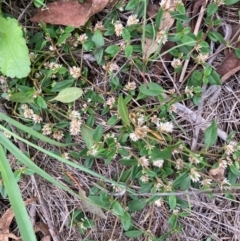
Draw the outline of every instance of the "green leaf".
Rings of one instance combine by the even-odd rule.
[[[122,226],[123,224],[123,229],[126,231],[130,228],[132,224],[132,220],[130,214],[127,212],[125,212],[123,216],[119,218],[121,218]]]
[[[104,126],[101,125],[97,126],[97,127],[93,134],[93,139],[95,142],[99,142],[101,139],[103,135],[103,127]]]
[[[205,131],[204,135],[204,139],[205,147],[208,149],[210,147],[216,142],[217,138],[218,134],[217,136],[217,131],[218,129],[216,121],[213,119],[211,124]]]
[[[58,92],[62,90],[72,86],[74,84],[74,80],[73,79],[69,79],[69,80],[60,81],[58,82],[52,87],[51,92]]]
[[[166,148],[162,150],[157,149],[159,148],[154,148],[151,153],[151,159],[154,161],[155,160],[163,159],[167,160],[165,159],[170,159],[172,154],[172,149],[170,148]]]
[[[121,95],[118,99],[118,112],[124,124],[124,125],[128,126],[130,125],[129,114],[127,106],[122,96]]]
[[[103,48],[99,48],[94,52],[94,56],[98,64],[100,64],[102,60],[103,56],[104,49]]]
[[[227,5],[232,5],[236,3],[240,2],[240,0],[224,0],[224,4]]]
[[[160,8],[158,11],[155,22],[156,24],[156,28],[159,29],[161,25],[164,12],[163,8]]]
[[[34,3],[35,7],[39,8],[44,6],[44,0],[34,0]]]
[[[105,42],[104,44],[104,39],[101,32],[102,31],[96,30],[93,35],[92,37],[92,41],[94,42],[96,47],[100,47],[104,46]]]
[[[113,57],[120,51],[120,46],[116,45],[111,45],[105,49],[105,52]]]
[[[125,232],[125,236],[131,238],[135,238],[141,236],[144,232],[140,230],[133,230]]]
[[[137,8],[138,3],[139,5],[139,0],[130,0],[126,6],[125,9],[127,11],[134,9],[136,6]]]
[[[131,36],[129,32],[125,27],[122,31],[122,36],[125,41],[128,42],[130,41]]]
[[[173,210],[176,208],[177,201],[176,196],[170,195],[172,196],[169,196],[168,200],[169,198],[169,205],[172,211]]]
[[[215,3],[210,3],[207,7],[207,17],[210,17],[211,16],[218,11],[218,5]]]
[[[158,84],[153,82],[149,82],[148,84],[141,85],[140,88],[140,92],[147,96],[157,96],[162,95],[163,91],[163,88]]]
[[[73,102],[79,98],[81,97],[83,92],[81,88],[75,87],[70,87],[60,91],[58,95],[54,98],[49,101],[55,101],[55,100],[59,101],[63,103],[69,103]]]
[[[84,124],[82,125],[81,126],[81,135],[88,149],[91,149],[93,147],[94,143],[93,137],[94,131],[93,129],[92,129],[88,126]]]
[[[240,58],[240,48],[235,48],[234,50],[235,54],[239,60]]]
[[[147,204],[146,201],[142,200],[138,199],[140,200],[133,200],[128,203],[128,210],[131,211],[139,211],[143,209],[146,205]]]
[[[44,97],[38,96],[36,99],[36,104],[37,102],[38,106],[44,109],[47,109],[47,105],[44,99],[42,98]]]
[[[4,185],[7,191],[10,201],[20,232],[23,239],[25,241],[29,240],[36,241],[36,237],[33,230],[30,220],[23,201],[22,198],[19,188],[17,184],[13,173],[9,163],[7,159],[3,149],[1,145],[0,146],[0,171],[3,179]]]
[[[12,94],[10,97],[10,101],[20,103],[29,103],[34,102],[33,96],[26,96],[25,93],[21,92],[17,92],[19,93]]]
[[[125,52],[125,56],[128,58],[132,55],[133,49],[132,45],[127,45],[124,51]]]
[[[117,216],[124,216],[124,211],[122,207],[119,202],[115,201],[114,201],[112,205],[113,211]]]
[[[19,26],[18,21],[12,18],[7,17],[7,18],[0,17],[0,70],[3,74],[12,78],[16,77],[21,78],[28,76],[30,69],[30,59],[28,54],[29,52],[26,43],[26,41],[23,36],[23,29]]]
[[[230,165],[230,169],[233,174],[239,177],[240,176],[240,172],[235,165]]]

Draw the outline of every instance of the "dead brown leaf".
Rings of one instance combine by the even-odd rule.
[[[36,223],[34,227],[34,231],[35,233],[40,231],[41,232],[45,235],[45,236],[50,235],[49,229],[48,225],[42,222],[37,222],[39,223]]]
[[[199,12],[199,11],[201,8],[202,7],[206,7],[208,0],[195,0],[193,1],[192,2],[192,17],[194,17],[198,16]],[[196,24],[196,22],[197,20],[193,18],[191,22],[192,29],[194,29]]]
[[[49,236],[45,236],[40,240],[43,241],[51,241],[51,237],[48,235]]]
[[[176,4],[173,0],[172,4],[169,9],[165,10],[163,16],[161,25],[159,29],[159,31],[166,29],[170,29],[176,20],[171,16],[170,11],[172,11],[176,10]],[[148,58],[151,54],[155,53],[159,46],[159,44],[154,40],[146,38],[145,40],[144,51],[144,59],[148,59]],[[147,11],[147,13],[150,18],[154,18],[159,10],[159,6],[154,4],[148,4]],[[164,71],[164,67],[162,62],[158,62],[154,65],[153,70],[154,74],[159,75]],[[170,42],[168,42],[162,46],[160,53],[162,53],[168,50],[174,46],[174,43]],[[163,56],[164,61],[168,61],[172,58],[170,54],[167,54]],[[169,62],[166,62],[165,65],[168,66]]]
[[[79,27],[84,25],[88,20],[92,16],[101,11],[108,5],[108,3],[112,4],[112,2],[116,3],[116,0],[113,1],[109,0],[85,0],[82,4],[77,0],[65,1],[67,0],[62,0],[53,2],[46,5],[46,9],[38,9],[37,14],[30,20],[33,22],[41,22],[53,24],[57,25],[61,25]]]
[[[163,61],[159,61],[158,63],[157,61],[154,67],[154,71],[153,69],[155,75],[160,75],[164,70],[164,66],[162,62]],[[163,53],[175,46],[175,43],[171,42],[168,42],[164,45],[163,46],[161,50],[161,53]],[[162,58],[162,59],[165,63],[166,68],[169,64],[172,57],[173,56],[169,53],[165,54]]]
[[[217,68],[216,70],[218,74],[220,74],[222,77],[222,82],[226,81],[229,78],[234,74],[240,70],[239,68],[240,64],[240,60],[235,54],[233,50],[230,50],[227,55],[223,61]],[[232,34],[231,39],[232,37],[232,42],[236,41],[240,35],[240,25],[237,25],[232,28]],[[240,46],[240,42],[236,43],[235,47],[239,48]]]
[[[100,217],[101,218],[105,219],[107,218],[105,214],[103,212],[101,208],[91,202],[90,203],[90,199],[88,202],[88,199],[86,195],[86,193],[83,189],[79,189],[79,193],[80,195],[86,197],[83,199],[81,199],[81,206],[83,209],[83,211],[86,211],[96,215]]]
[[[216,167],[218,168],[210,169],[209,172],[210,176],[212,177],[217,181],[223,181],[224,177],[224,168],[220,167]]]
[[[12,221],[14,217],[14,214],[12,208],[9,208],[3,215],[0,220],[0,241],[9,241],[9,237],[10,238],[14,240],[19,240],[22,238],[18,237],[17,237],[13,234],[9,232],[9,226],[10,226]],[[27,205],[35,201],[37,199],[35,198],[31,198],[27,200],[24,202],[26,206]]]

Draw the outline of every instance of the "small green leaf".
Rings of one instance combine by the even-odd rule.
[[[235,165],[230,165],[230,169],[233,174],[239,177],[240,176],[240,172],[236,167]]]
[[[240,58],[240,48],[235,48],[234,50],[235,54],[239,60]]]
[[[215,3],[210,3],[207,7],[207,17],[210,17],[211,16],[218,11],[218,5]]]
[[[163,91],[163,88],[158,84],[153,82],[149,82],[148,84],[141,85],[140,88],[140,92],[147,96],[157,96],[162,95]]]
[[[142,200],[138,199],[140,200],[133,200],[128,203],[128,210],[131,211],[139,211],[143,209],[146,205],[147,204],[146,201]]]
[[[125,56],[128,58],[132,55],[133,49],[134,48],[130,45],[127,45],[124,51],[125,52]]]
[[[164,12],[163,9],[164,8],[160,8],[158,11],[155,22],[156,24],[156,28],[159,29],[161,25]]]
[[[10,97],[10,101],[20,103],[29,103],[34,102],[33,96],[30,97],[25,95],[23,92],[17,92],[19,93],[12,94]]]
[[[224,4],[227,5],[232,5],[236,3],[240,2],[240,0],[224,0]]]
[[[124,124],[124,125],[128,126],[130,125],[129,114],[127,106],[122,96],[121,95],[118,99],[118,112]]]
[[[125,9],[127,11],[134,9],[139,3],[139,0],[130,0],[126,6]]]
[[[58,82],[52,87],[51,92],[58,92],[62,90],[72,86],[74,84],[74,80],[73,79],[69,79],[69,80],[60,81]]]
[[[113,57],[120,51],[120,46],[116,45],[111,45],[105,49],[105,52]]]
[[[48,108],[47,107],[47,105],[44,99],[42,98],[44,97],[38,96],[36,99],[36,104],[37,102],[38,106],[44,109]]]
[[[84,124],[82,125],[81,126],[81,135],[88,149],[91,149],[93,147],[94,143],[93,136],[94,130],[88,126]]]
[[[102,48],[98,48],[98,50],[97,48],[95,52],[94,50],[94,56],[98,64],[100,64],[102,60],[103,56],[104,49]]]
[[[19,25],[18,21],[13,18],[8,17],[4,18],[0,16],[0,70],[3,74],[12,78],[16,77],[21,78],[28,76],[30,69],[30,64],[29,52],[26,43],[26,41],[23,36],[23,30]]]
[[[136,238],[142,235],[143,233],[143,231],[139,230],[133,230],[125,232],[125,236],[131,238]]]
[[[122,31],[122,36],[125,41],[128,42],[130,41],[131,36],[129,32],[125,27]]]
[[[81,88],[75,87],[71,87],[67,88],[59,92],[59,94],[54,98],[49,101],[55,101],[55,100],[59,101],[63,103],[69,103],[73,102],[79,98],[81,97],[83,92]]]
[[[103,126],[101,125],[99,125],[96,129],[93,134],[93,139],[95,142],[99,142],[101,139],[103,135]]]
[[[96,30],[93,35],[92,37],[92,41],[94,42],[96,47],[100,47],[104,46],[105,42],[104,44],[104,39],[101,32],[102,31]]]
[[[218,129],[216,121],[213,119],[211,124],[205,131],[204,135],[204,139],[205,147],[208,149],[210,147],[216,142],[217,138],[217,131]]]
[[[169,196],[168,200],[169,198],[169,205],[172,211],[173,210],[176,208],[177,201],[176,196],[170,195],[172,196]]]
[[[112,206],[113,210],[113,211],[116,215],[120,216],[124,216],[124,211],[122,207],[119,202],[115,201],[114,202]]]
[[[128,228],[130,228],[132,224],[132,220],[130,214],[127,212],[126,211],[122,217],[120,217],[121,219],[121,223],[122,221],[123,229],[126,231],[130,229]]]

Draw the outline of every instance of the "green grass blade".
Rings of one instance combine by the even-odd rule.
[[[75,145],[73,144],[66,144],[60,143],[49,138],[28,127],[14,120],[8,116],[3,113],[0,112],[0,119],[1,119],[21,130],[43,141],[53,145],[63,147],[71,145]],[[0,130],[2,126],[0,124]]]
[[[22,238],[25,241],[36,241],[36,237],[33,230],[24,202],[23,202],[21,194],[15,178],[8,161],[5,154],[2,146],[0,144],[0,169],[4,183],[4,185],[7,191],[10,201],[13,210],[15,215]]]
[[[124,189],[131,193],[136,194],[136,192],[122,184],[120,184],[97,173],[85,167],[72,162],[42,148],[22,138],[15,134],[10,132],[9,130],[4,127],[0,125],[0,128],[9,133],[15,138],[20,140],[30,146],[64,163],[68,165],[78,169],[95,177]],[[21,157],[20,161],[24,160],[24,164],[35,171],[36,173],[44,178],[43,173],[45,171],[43,171],[30,160],[26,162],[26,157],[16,146],[12,144],[12,142],[8,139],[0,132],[0,138],[4,137],[4,142],[2,139],[1,141],[4,146],[12,153],[18,158]],[[38,168],[36,172],[34,168]],[[30,165],[35,165],[31,168]],[[16,153],[18,153],[18,156],[16,156]],[[47,179],[45,179],[51,182],[53,182]],[[53,178],[50,176],[49,176],[49,177]]]

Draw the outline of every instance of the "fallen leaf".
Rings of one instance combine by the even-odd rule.
[[[240,70],[239,68],[240,64],[240,59],[238,58],[233,50],[231,50],[227,55],[221,64],[217,67],[216,72],[222,76],[222,82],[226,81],[229,78],[234,74]],[[231,42],[236,42],[240,34],[240,25],[235,25],[232,29],[232,31]],[[237,42],[235,46],[236,48],[240,48],[240,42]]]
[[[193,18],[192,19],[191,23],[192,29],[194,29],[196,24],[196,20],[197,21],[195,17],[197,17],[199,15],[199,11],[201,7],[206,7],[208,0],[195,0],[193,1],[192,2],[192,14],[191,14]]]
[[[48,235],[49,236],[45,236],[40,240],[43,241],[51,241],[51,237]]]
[[[13,234],[9,232],[9,228],[11,224],[12,220],[14,217],[15,216],[13,211],[12,208],[9,208],[2,216],[0,220],[0,241],[9,241],[9,238],[16,240],[20,240],[21,238],[16,236]],[[24,202],[26,206],[27,205],[31,203],[37,199],[35,198],[30,198]]]
[[[176,4],[177,3],[173,2],[169,9],[164,11],[162,20],[161,25],[159,29],[159,31],[166,29],[170,29],[176,20],[171,16],[170,11],[175,11],[176,9]],[[145,40],[144,51],[144,59],[148,59],[150,55],[156,52],[159,46],[159,44],[154,40],[146,38]],[[159,6],[154,4],[148,4],[147,11],[147,13],[150,18],[154,18],[159,10]],[[153,66],[153,70],[154,74],[159,75],[164,71],[164,67],[162,61],[159,61]],[[172,42],[166,42],[161,48],[160,54],[161,53],[166,52],[166,51],[175,46],[176,45]],[[167,54],[163,56],[163,61],[166,61],[164,66],[168,66],[170,62],[171,56],[168,52]]]
[[[71,180],[78,188],[80,196],[84,198],[81,198],[81,207],[83,211],[89,212],[100,217],[101,218],[106,219],[106,217],[101,208],[95,204],[86,196],[86,193],[82,188],[80,184],[75,177],[74,177],[70,174],[72,173],[66,172],[67,175]]]
[[[224,168],[223,168],[219,166],[219,167],[212,169],[209,170],[210,177],[211,175],[212,177],[213,178],[217,181],[223,181],[224,177]]]
[[[99,217],[105,219],[107,218],[105,214],[103,212],[101,208],[94,204],[89,200],[88,199],[86,195],[86,193],[83,189],[79,189],[79,194],[85,197],[84,199],[81,199],[81,206],[83,209],[83,211],[86,211],[98,216]]]
[[[47,4],[45,9],[38,9],[36,15],[30,20],[33,22],[41,22],[53,24],[57,25],[61,25],[77,27],[83,26],[87,22],[90,17],[103,10],[109,3],[111,4],[116,3],[116,1],[106,0],[85,0],[82,4],[77,0],[65,1],[67,0],[61,0]]]
[[[40,231],[41,232],[45,235],[44,236],[50,235],[50,234],[49,230],[48,225],[43,222],[40,222],[36,223],[34,227],[34,231],[35,233]]]
[[[166,67],[170,64],[170,59],[171,61],[172,55],[169,53],[165,54],[162,58],[162,61],[158,61],[154,66],[154,67],[153,71],[155,75],[160,75],[164,70],[163,60],[166,63],[164,63]],[[161,53],[163,53],[175,46],[175,43],[173,42],[166,42],[166,44],[164,44],[161,50]]]

